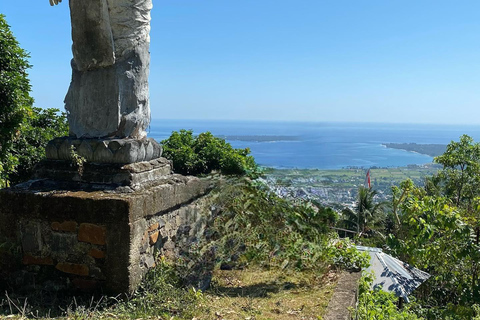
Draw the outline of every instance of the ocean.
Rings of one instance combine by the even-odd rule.
[[[250,148],[252,154],[260,165],[277,168],[298,168],[337,169],[349,167],[397,167],[412,164],[419,165],[432,162],[433,158],[429,156],[407,151],[385,148],[384,143],[447,144],[453,140],[457,142],[462,134],[467,134],[480,142],[480,126],[448,125],[357,123],[299,122],[195,120],[169,120],[153,119],[150,126],[148,136],[160,141],[169,137],[172,131],[177,131],[181,129],[192,129],[195,135],[208,130],[216,136],[224,138],[235,148]]]

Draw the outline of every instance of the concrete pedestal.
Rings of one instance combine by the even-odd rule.
[[[55,184],[65,187],[62,182],[45,179],[37,180],[8,189],[0,190],[0,242],[7,244],[11,250],[0,250],[0,278],[14,286],[53,286],[57,289],[68,289],[75,288],[83,290],[102,289],[109,293],[131,292],[135,290],[147,270],[155,265],[154,254],[175,255],[180,240],[194,242],[203,236],[207,219],[206,214],[205,196],[213,187],[210,181],[168,173],[169,169],[162,176],[148,182],[141,188],[120,189],[83,191],[75,188],[54,188]]]
[[[161,157],[162,153],[162,147],[158,142],[151,138],[139,140],[135,139],[119,139],[113,138],[109,139],[95,138],[86,138],[61,137],[50,140],[46,147],[46,157],[51,160],[63,160],[72,161],[72,150],[85,159],[88,163],[125,164],[129,164],[152,160]]]

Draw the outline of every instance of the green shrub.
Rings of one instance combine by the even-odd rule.
[[[222,174],[241,175],[246,174],[256,170],[257,167],[252,156],[249,156],[250,151],[248,148],[244,149],[235,149],[223,139],[215,137],[209,132],[202,133],[195,137],[192,130],[186,130],[182,129],[180,132],[174,131],[169,138],[162,141],[163,147],[163,155],[167,158],[173,161],[174,172],[183,174],[196,175],[209,173],[214,170],[219,170]]]
[[[270,192],[263,184],[247,179],[234,181],[222,187],[218,197],[217,204],[221,213],[215,219],[213,231],[217,253],[220,263],[238,267],[250,264],[256,264],[266,267],[292,268],[300,270],[316,270],[320,272],[333,267],[338,267],[350,269],[362,267],[369,259],[360,254],[349,242],[336,239],[336,234],[328,228],[334,225],[337,218],[336,212],[331,209],[322,207],[318,204],[306,202],[295,204]]]
[[[46,157],[45,148],[49,141],[56,137],[68,135],[68,125],[65,113],[53,108],[44,109],[33,107],[24,121],[16,139],[13,143],[12,154],[17,158],[17,164],[14,170],[10,172],[8,177],[11,183],[14,184],[27,180],[32,176],[34,165]]]
[[[333,262],[336,267],[345,269],[350,270],[358,270],[363,269],[368,267],[370,260],[370,255],[366,252],[362,252],[356,249],[355,245],[347,238],[336,241],[334,245],[329,246],[330,254],[330,258]]]
[[[359,286],[359,293],[357,309],[355,312],[355,319],[362,320],[368,320],[372,319],[381,320],[419,320],[424,318],[418,318],[415,313],[411,311],[409,305],[405,306],[404,309],[399,310],[396,305],[398,298],[392,293],[388,293],[380,289],[371,290],[371,285],[374,278],[370,275],[366,275],[361,278]]]

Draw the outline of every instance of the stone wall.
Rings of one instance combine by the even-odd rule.
[[[137,275],[139,281],[149,269],[155,266],[155,259],[157,255],[163,256],[175,262],[179,257],[188,262],[192,253],[194,256],[199,245],[205,242],[207,229],[212,216],[210,209],[211,200],[209,196],[205,196],[187,205],[167,213],[153,216],[138,221],[135,227],[138,230],[134,232],[137,236],[132,241],[135,249],[138,249],[138,253],[131,255],[139,258],[131,263],[138,264],[140,268]],[[201,260],[194,262],[202,264],[202,270],[194,278],[186,279],[198,288],[205,289],[207,284],[210,280],[208,275],[211,271],[208,265],[214,261],[208,261],[208,257],[196,257]],[[197,267],[192,265],[191,269]]]
[[[325,314],[323,317],[324,320],[352,320],[352,312],[356,309],[357,301],[358,301],[359,281],[362,275],[362,272],[354,272],[342,271],[339,276],[338,283],[330,300]]]
[[[124,193],[111,191],[73,191],[18,189],[0,190],[0,241],[12,244],[10,252],[0,251],[0,262],[8,259],[10,263],[0,263],[0,277],[10,286],[28,288],[39,286],[55,289],[103,290],[110,293],[130,292],[136,289],[147,270],[155,265],[155,255],[159,254],[174,257],[203,237],[209,216],[208,195],[213,186],[212,181],[170,174],[161,184],[133,192]]]

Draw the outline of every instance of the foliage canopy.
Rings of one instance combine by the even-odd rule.
[[[375,197],[377,194],[376,190],[362,186],[358,188],[357,200],[354,209],[346,208],[342,211],[342,215],[343,219],[339,225],[353,231],[357,231],[359,237],[366,236],[372,236],[379,233],[385,221],[385,203],[375,201]]]
[[[13,184],[28,180],[33,172],[34,165],[46,157],[45,150],[47,143],[55,137],[68,135],[68,125],[65,113],[53,108],[44,109],[33,107],[29,115],[24,121],[20,131],[12,146],[11,154],[17,159],[17,166],[9,175],[9,181]]]
[[[399,310],[396,303],[398,299],[393,293],[388,293],[379,289],[370,289],[373,279],[371,275],[367,274],[362,277],[359,284],[359,292],[357,308],[355,311],[355,319],[362,320],[378,319],[379,320],[418,320],[424,318],[419,318],[410,310],[411,306],[407,306],[407,309]]]
[[[17,163],[17,159],[11,152],[14,142],[18,137],[23,122],[30,112],[33,101],[29,94],[31,86],[28,78],[27,69],[31,67],[28,61],[29,56],[26,51],[22,49],[10,29],[5,19],[5,16],[0,14],[0,181],[6,181],[8,172],[12,171]]]
[[[174,131],[169,138],[162,141],[163,147],[163,155],[167,158],[173,161],[174,172],[183,174],[196,175],[209,173],[214,170],[218,170],[225,174],[242,175],[256,170],[256,165],[253,157],[249,155],[250,151],[248,148],[244,149],[235,149],[223,139],[215,137],[209,132],[202,133],[197,136],[193,136],[193,131],[182,129],[180,132]]]
[[[475,314],[475,305],[480,303],[480,192],[480,146],[469,136],[463,135],[458,142],[451,142],[443,155],[436,157],[435,162],[442,164],[444,168],[426,181],[425,187],[417,187],[410,181],[406,181],[398,187],[393,187],[393,207],[397,222],[388,238],[388,246],[394,255],[406,262],[431,274],[431,278],[415,292],[419,306],[429,305],[428,308],[418,307],[415,313],[428,319],[471,319]]]
[[[244,179],[223,187],[216,205],[222,213],[215,219],[214,232],[219,258],[228,264],[256,264],[268,267],[292,268],[300,270],[314,270],[321,273],[331,267],[358,268],[365,265],[369,259],[360,254],[348,241],[339,241],[333,237],[330,227],[334,225],[337,219],[337,214],[334,210],[324,207],[317,203],[307,202],[294,204],[277,196],[266,188],[263,184],[254,182]]]
[[[443,170],[440,171],[436,177],[437,182],[442,194],[454,201],[457,206],[462,205],[471,205],[473,199],[480,195],[480,145],[474,142],[472,138],[467,135],[463,135],[457,143],[453,141],[448,145],[444,154],[435,158],[435,162],[443,165]]]
[[[21,182],[29,178],[36,163],[45,157],[45,147],[48,141],[57,136],[68,135],[68,127],[65,113],[59,113],[58,109],[44,109],[32,107],[33,101],[29,94],[31,88],[26,70],[31,67],[28,62],[29,54],[20,47],[18,43],[5,20],[4,16],[0,14],[0,187],[3,187]]]

